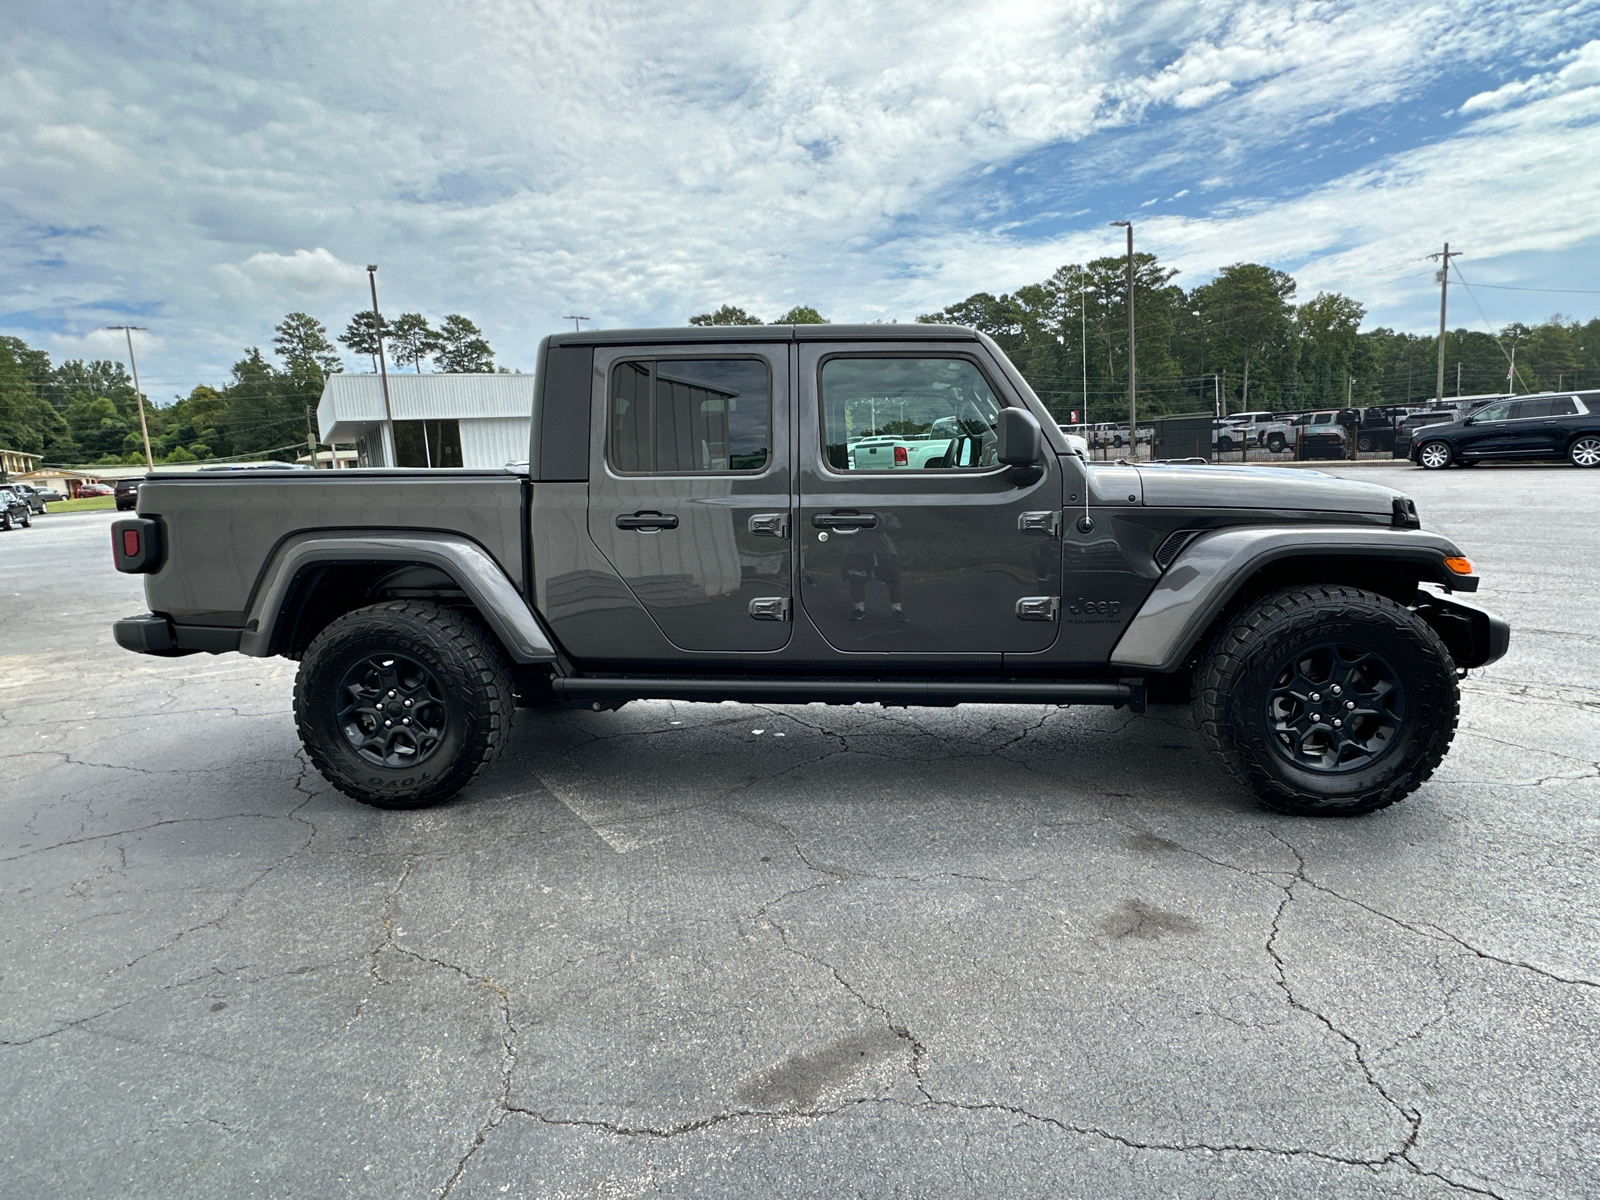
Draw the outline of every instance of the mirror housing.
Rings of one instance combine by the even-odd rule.
[[[998,413],[996,429],[997,446],[997,460],[1000,464],[1015,467],[1031,467],[1043,458],[1043,434],[1040,424],[1030,411],[1015,407],[1005,407]]]
[[[1465,418],[1462,422],[1463,426],[1471,426],[1476,424],[1476,418],[1470,416]]]

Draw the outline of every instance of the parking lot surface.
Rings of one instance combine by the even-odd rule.
[[[1600,777],[1599,470],[1489,467],[1433,474],[1398,466],[1358,471],[1416,496],[1426,525],[1457,538],[1485,579],[1480,598],[1513,623],[1510,656],[1465,681],[1461,730],[1437,777],[1399,806],[1360,820],[1318,821],[1265,814],[1221,774],[1182,709],[848,708],[635,703],[617,712],[520,713],[498,769],[451,805],[417,813],[383,813],[346,800],[306,767],[289,712],[294,663],[229,656],[157,661],[117,650],[109,622],[143,609],[141,583],[111,569],[107,513],[51,516],[0,538],[0,1193],[6,1196],[937,1197],[1579,1197],[1600,1194],[1600,904],[1595,887]]]

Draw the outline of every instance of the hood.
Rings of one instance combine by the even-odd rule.
[[[1380,485],[1338,478],[1319,471],[1281,468],[1216,465],[1149,465],[1137,467],[1142,482],[1144,505],[1154,507],[1203,508],[1250,508],[1392,515],[1394,499],[1404,494]]]

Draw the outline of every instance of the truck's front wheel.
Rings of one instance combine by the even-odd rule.
[[[1287,589],[1268,596],[1236,617],[1215,639],[1199,669],[1195,701],[1196,718],[1226,767],[1269,808],[1296,815],[1349,816],[1372,812],[1404,798],[1431,776],[1451,743],[1457,723],[1459,693],[1452,658],[1435,632],[1415,614],[1390,599],[1350,587],[1312,586]]]
[[[476,622],[435,604],[405,601],[379,604],[348,613],[329,624],[308,647],[297,676],[294,701],[299,734],[313,765],[336,788],[360,802],[386,808],[419,808],[446,800],[494,763],[505,741],[514,704],[509,666],[499,646]]]

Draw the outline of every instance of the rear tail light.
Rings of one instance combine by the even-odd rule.
[[[894,462],[896,466],[903,466],[908,464],[908,453],[905,447],[901,446],[894,446]]]
[[[148,518],[132,518],[116,521],[112,528],[114,565],[118,571],[125,573],[153,573],[161,569],[163,547],[161,526],[157,520]]]

